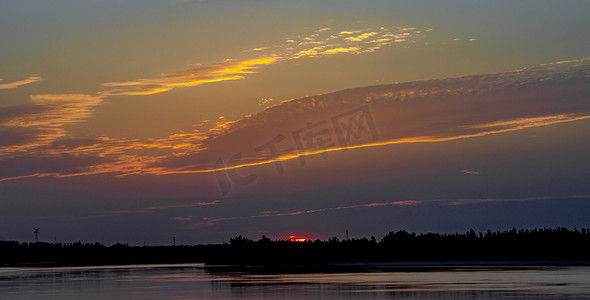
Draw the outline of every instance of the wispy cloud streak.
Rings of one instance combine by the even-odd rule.
[[[149,79],[139,79],[131,81],[121,82],[112,82],[104,83],[103,86],[108,87],[113,87],[114,89],[98,93],[99,95],[106,96],[111,96],[126,95],[131,96],[155,94],[165,92],[180,87],[196,86],[206,83],[243,79],[245,74],[253,73],[261,66],[271,64],[280,60],[280,57],[260,57],[260,58],[240,60],[238,61],[230,60],[219,64],[196,68],[185,71],[163,74],[162,76]]]
[[[169,91],[175,88],[201,85],[207,83],[245,79],[245,75],[255,73],[262,66],[278,63],[282,61],[305,58],[312,58],[337,54],[359,54],[373,52],[387,45],[407,41],[413,28],[402,28],[394,32],[384,28],[374,31],[365,32],[358,30],[332,35],[330,28],[322,28],[307,36],[300,36],[277,45],[262,47],[258,47],[244,51],[248,53],[257,52],[260,56],[247,58],[231,59],[221,63],[195,68],[184,71],[168,73],[151,78],[145,78],[121,82],[107,82],[102,85],[112,89],[98,93],[102,96],[118,96],[122,95],[131,96],[150,95]],[[348,37],[349,33],[358,35]]]
[[[473,175],[479,175],[480,173],[481,172],[469,170],[462,170],[463,173]]]
[[[511,198],[476,198],[460,199],[438,200],[433,200],[433,202],[438,202],[442,205],[458,205],[481,204],[485,203],[508,202],[533,201],[551,200],[558,199],[590,199],[590,195],[567,195],[563,196],[541,196],[533,197]]]
[[[103,99],[100,97],[82,94],[40,94],[31,96],[31,103],[25,106],[21,106],[22,109],[12,116],[0,121],[0,125],[15,127],[30,127],[34,126],[59,127],[69,124],[73,124],[81,122],[91,115],[93,107],[101,103]]]
[[[208,226],[212,226],[219,222],[223,221],[243,219],[265,218],[270,217],[277,217],[296,216],[300,215],[320,213],[324,212],[344,210],[361,208],[365,208],[387,206],[410,206],[420,204],[422,203],[422,201],[414,200],[402,200],[404,201],[399,201],[375,203],[353,205],[347,206],[333,207],[316,209],[299,211],[288,212],[278,213],[280,212],[272,213],[268,212],[256,215],[240,217],[207,218],[203,218],[203,222],[192,224],[196,227]],[[192,220],[190,219],[175,219],[185,221]]]
[[[21,132],[28,132],[30,138],[23,143],[23,140],[10,144],[0,148],[0,155],[10,153],[26,151],[46,145],[66,135],[64,126],[79,123],[83,121],[91,115],[94,107],[103,102],[101,97],[82,94],[40,94],[31,96],[31,101],[29,104],[12,107],[8,107],[0,108],[0,133]]]
[[[566,195],[564,196],[545,196],[514,198],[482,198],[448,199],[414,200],[407,200],[353,205],[347,206],[325,208],[306,210],[287,212],[262,212],[261,214],[246,216],[239,216],[212,218],[208,217],[201,218],[202,222],[192,224],[193,227],[209,227],[225,221],[275,217],[286,217],[335,211],[363,208],[367,208],[389,206],[410,206],[423,204],[424,205],[441,205],[445,206],[468,205],[501,202],[539,201],[561,199],[590,199],[590,195]],[[188,218],[178,217],[173,219],[179,221],[194,221],[195,218],[192,216]]]
[[[144,213],[157,211],[169,209],[180,208],[184,208],[199,207],[215,205],[219,203],[219,200],[215,200],[208,202],[195,202],[186,204],[170,205],[163,205],[140,208],[132,210],[126,210],[116,211],[111,213],[117,215],[135,213]]]
[[[41,79],[43,78],[38,75],[32,75],[25,79],[11,82],[7,83],[0,83],[0,89],[12,89],[17,88],[21,86],[37,82],[43,80]],[[0,82],[4,80],[0,78]]]

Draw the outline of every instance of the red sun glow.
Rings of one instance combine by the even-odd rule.
[[[289,235],[289,240],[292,242],[304,242],[308,241],[308,239],[300,236],[295,236],[291,235],[290,237]]]

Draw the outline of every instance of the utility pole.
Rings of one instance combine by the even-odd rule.
[[[177,245],[176,244],[176,240],[174,235],[173,237],[173,246]]]
[[[349,238],[348,230],[346,230],[346,240],[350,239]]]
[[[34,228],[35,242],[38,243],[39,241],[39,228]]]

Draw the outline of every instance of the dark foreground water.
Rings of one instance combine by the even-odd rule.
[[[385,269],[374,271],[341,273],[271,274],[257,274],[246,272],[210,272],[198,264],[180,265],[156,265],[92,267],[40,268],[0,268],[0,299],[214,299],[502,299],[590,299],[590,267],[432,267]]]

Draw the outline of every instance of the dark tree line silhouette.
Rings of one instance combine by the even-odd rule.
[[[78,242],[65,244],[40,242],[36,243],[21,243],[14,241],[0,241],[0,266],[72,266],[105,265],[146,264],[183,263],[201,262],[205,259],[201,256],[206,246],[201,245],[193,246],[152,246],[136,247],[118,243],[110,246],[106,246],[100,243],[86,243]]]
[[[241,236],[230,239],[230,245],[216,245],[217,250],[206,257],[206,264],[258,265],[269,266],[292,265],[314,265],[330,263],[399,262],[416,261],[570,261],[590,261],[590,229],[577,230],[560,227],[554,229],[548,228],[528,230],[528,229],[477,233],[473,230],[463,233],[447,234],[433,233],[415,234],[403,230],[389,233],[378,242],[374,237],[340,240],[334,237],[326,241],[319,240],[303,242],[273,241],[264,237],[257,242]]]
[[[301,242],[295,242],[287,240],[272,240],[264,236],[259,241],[240,236],[231,238],[228,244],[184,246],[152,246],[134,247],[120,243],[110,246],[97,243],[75,243],[67,244],[35,243],[22,243],[11,241],[0,241],[0,265],[93,265],[204,262],[208,265],[268,266],[273,267],[293,265],[306,266],[318,266],[334,263],[345,263],[431,261],[535,261],[590,262],[590,229],[570,229],[560,227],[528,230],[528,229],[477,233],[473,230],[463,233],[447,234],[433,233],[415,234],[403,230],[390,232],[378,241],[375,237],[347,239],[343,240],[334,237],[324,241],[320,240]]]

